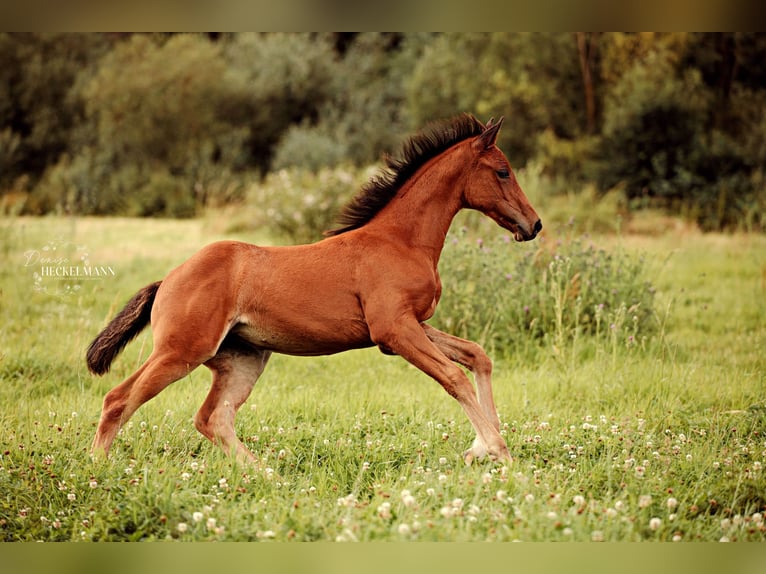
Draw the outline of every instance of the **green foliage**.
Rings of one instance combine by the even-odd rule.
[[[291,243],[309,243],[321,239],[323,232],[334,227],[335,220],[341,209],[353,196],[370,176],[369,171],[361,170],[348,167],[339,166],[332,168],[321,168],[315,173],[300,169],[286,169],[270,173],[263,181],[252,186],[248,196],[248,203],[253,209],[246,214],[252,218],[250,226],[266,228],[273,234]]]
[[[585,190],[623,194],[627,209],[662,208],[695,221],[702,229],[764,229],[766,142],[765,35],[747,33],[433,33],[81,34],[11,34],[0,34],[0,205],[4,212],[190,216],[210,207],[241,201],[251,180],[284,168],[311,170],[342,165],[365,166],[396,150],[401,140],[428,121],[469,111],[485,121],[494,115],[507,117],[498,141],[515,167],[540,166],[550,193],[570,195]]]
[[[454,114],[456,110],[473,112],[486,121],[491,116],[505,116],[508,122],[499,135],[498,144],[506,153],[513,164],[521,166],[536,154],[536,135],[549,128],[558,134],[572,137],[580,132],[584,119],[578,91],[571,88],[578,80],[577,54],[574,36],[567,34],[485,34],[442,34],[428,45],[412,73],[408,95],[408,103],[417,124]]]
[[[515,244],[506,234],[491,242],[472,238],[464,230],[448,239],[440,264],[444,295],[434,318],[435,325],[463,337],[481,342],[496,353],[517,354],[522,350],[537,346],[536,340],[543,340],[547,348],[562,349],[583,334],[631,348],[641,344],[655,329],[654,287],[648,282],[644,261],[631,255],[598,248],[588,237],[566,237],[549,246],[542,237],[536,246],[529,248]]]

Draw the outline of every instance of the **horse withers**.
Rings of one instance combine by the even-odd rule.
[[[433,124],[405,142],[399,158],[386,158],[387,167],[369,181],[342,212],[338,226],[320,241],[307,245],[263,247],[236,241],[220,241],[204,247],[161,280],[141,289],[94,340],[87,351],[87,365],[94,374],[105,374],[118,353],[150,322],[153,335],[153,351],[138,370],[106,394],[91,451],[106,455],[119,429],[141,405],[202,364],[212,371],[212,387],[194,419],[195,427],[206,437],[241,460],[258,460],[236,436],[234,422],[237,410],[245,402],[272,353],[307,356],[329,354],[377,345],[383,353],[399,355],[433,378],[462,406],[477,435],[464,457],[466,464],[482,456],[510,460],[508,448],[502,437],[491,386],[492,363],[480,345],[440,331],[424,323],[433,315],[442,293],[438,262],[450,224],[458,211],[465,208],[480,211],[511,232],[517,241],[533,240],[542,228],[540,219],[524,195],[504,154],[494,145],[503,120],[484,125],[468,114],[444,122]],[[473,372],[476,390],[458,364]]]

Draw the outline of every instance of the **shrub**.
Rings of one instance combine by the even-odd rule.
[[[254,227],[262,226],[293,243],[307,243],[321,239],[324,231],[333,227],[336,218],[342,208],[368,179],[370,175],[368,171],[340,166],[333,168],[322,168],[316,173],[297,168],[285,169],[271,173],[260,183],[253,185],[249,193],[248,203],[256,208],[253,220]]]
[[[645,279],[644,260],[618,252],[610,252],[595,246],[586,236],[564,239],[551,246],[542,238],[530,248],[519,247],[508,235],[490,243],[470,238],[464,230],[447,238],[440,266],[444,294],[433,321],[434,325],[456,335],[477,341],[496,353],[511,354],[535,341],[560,349],[582,333],[632,346],[650,333],[654,325],[654,289]]]

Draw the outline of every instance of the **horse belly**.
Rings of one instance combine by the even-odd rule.
[[[319,322],[307,321],[304,316],[299,323],[274,317],[261,317],[243,318],[231,331],[255,347],[271,351],[290,355],[311,356],[332,354],[348,350],[372,346],[368,330],[364,322],[328,320]]]

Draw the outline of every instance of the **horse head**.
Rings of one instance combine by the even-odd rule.
[[[476,157],[467,180],[463,199],[465,207],[480,211],[492,219],[500,226],[510,231],[517,241],[526,241],[534,239],[542,228],[541,220],[519,185],[507,159],[503,153],[495,144],[503,120],[502,116],[498,122],[490,120],[485,127],[484,131],[471,142],[471,148]]]

